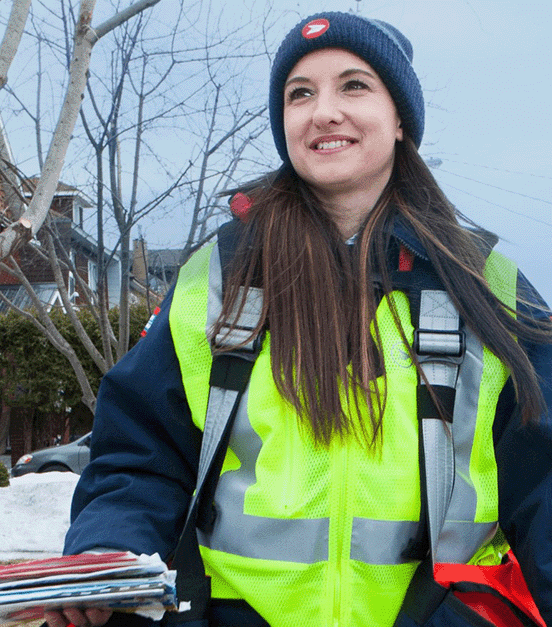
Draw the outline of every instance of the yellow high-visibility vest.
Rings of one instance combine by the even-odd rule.
[[[335,438],[328,448],[316,444],[308,428],[300,425],[294,409],[279,395],[271,374],[269,333],[257,359],[237,416],[215,497],[217,516],[212,534],[199,533],[200,549],[215,598],[244,599],[273,627],[392,627],[417,563],[402,557],[409,540],[415,536],[420,515],[420,490],[416,399],[417,375],[394,323],[387,300],[383,299],[377,311],[387,378],[387,401],[383,423],[383,446],[372,451],[353,437]],[[492,429],[498,397],[510,373],[466,328],[466,355],[460,368],[462,380],[457,388],[453,429],[456,465],[454,491],[440,538],[438,561],[499,563],[500,553],[491,541],[496,532],[498,516],[497,474]],[[170,324],[193,422],[202,429],[207,408],[211,362],[209,331],[220,310],[212,305],[221,299],[222,281],[217,245],[212,245],[197,252],[181,270],[170,311]],[[510,261],[493,251],[487,261],[485,273],[490,286],[504,303],[515,309],[517,269]],[[397,291],[391,294],[409,343],[414,338],[407,295]]]

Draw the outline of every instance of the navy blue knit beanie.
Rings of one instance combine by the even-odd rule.
[[[388,89],[396,106],[404,130],[419,148],[424,131],[424,103],[422,89],[412,66],[413,52],[410,41],[391,25],[379,20],[364,18],[354,14],[338,12],[328,12],[313,15],[303,20],[290,31],[281,44],[273,63],[270,80],[269,103],[270,122],[276,147],[285,164],[290,163],[285,140],[283,119],[284,87],[290,71],[301,58],[312,51],[328,47],[345,49],[355,54],[372,66]]]

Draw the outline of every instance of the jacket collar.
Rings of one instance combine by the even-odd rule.
[[[393,225],[393,236],[397,239],[413,253],[417,256],[429,262],[429,258],[425,249],[410,225],[405,222],[400,216],[396,216]]]
[[[400,216],[396,216],[392,223],[389,226],[389,230],[396,239],[417,256],[425,260],[429,260],[428,256],[422,244],[413,230]],[[346,241],[346,244],[353,245],[359,236],[359,231]]]
[[[411,226],[398,214],[393,222],[393,235],[412,252],[417,256],[429,262],[429,259],[426,250]],[[487,257],[499,240],[497,235],[480,227],[475,226],[465,229],[472,234],[474,243],[478,247],[485,257]]]

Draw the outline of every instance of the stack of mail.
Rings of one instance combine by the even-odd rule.
[[[158,621],[166,610],[176,610],[175,571],[169,569],[157,554],[152,556],[120,552],[116,553],[92,553],[19,563],[0,567],[0,623],[14,623],[41,618],[45,610],[61,610],[66,607],[99,607],[122,611],[136,612]]]

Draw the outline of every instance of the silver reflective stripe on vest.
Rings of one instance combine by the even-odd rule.
[[[411,560],[404,559],[402,556],[411,539],[417,535],[418,521],[390,521],[374,520],[362,518],[354,518],[353,522],[350,558],[360,562],[376,565],[385,565],[406,563]]]
[[[197,486],[202,485],[209,470],[210,462],[219,443],[234,405],[238,396],[238,392],[234,390],[224,389],[212,386],[210,390],[201,447],[198,469]],[[215,247],[210,259],[210,281],[220,289],[210,289],[208,296],[208,312],[206,334],[208,336],[222,309],[222,277],[218,247]],[[237,344],[242,342],[246,337],[242,328],[237,328],[218,334],[215,342],[219,345]],[[248,315],[247,308],[244,308],[245,312],[239,319],[240,323],[244,319],[244,325],[252,321],[252,316]],[[259,316],[259,312],[253,323],[255,327]],[[223,336],[219,341],[219,335]],[[193,499],[195,503],[195,494]]]
[[[441,420],[433,418],[422,420],[422,431],[425,465],[425,474],[427,494],[429,535],[432,555],[435,561],[441,532],[452,494],[455,470],[454,450],[451,433],[447,429],[447,425]]]
[[[209,535],[198,532],[199,544],[215,550],[253,558],[302,563],[312,563],[328,560],[329,519],[279,519],[255,516],[244,514],[245,494],[248,488],[256,483],[255,467],[262,445],[262,441],[252,428],[247,415],[247,390],[242,399],[241,405],[235,420],[229,446],[241,462],[240,470],[226,472],[221,475],[215,494],[215,504],[217,515],[213,532]]]
[[[253,329],[256,327],[262,312],[263,297],[261,289],[253,287],[249,289],[245,303],[241,311],[239,311],[243,293],[243,288],[240,289],[235,305],[234,309],[229,317],[230,322],[235,324],[223,327],[215,339],[215,344],[220,347],[229,347],[242,344],[250,335]],[[243,348],[247,350],[252,350],[256,338],[254,336]]]
[[[204,481],[210,465],[210,461],[222,437],[227,421],[225,420],[210,420],[206,417],[205,426],[203,433],[198,470],[197,484],[201,485]],[[210,391],[207,413],[207,417],[212,415],[219,416],[230,416],[238,395],[237,391],[212,387]]]
[[[465,353],[460,365],[454,363],[455,359],[433,363],[430,358],[421,365],[430,384],[456,387],[456,392],[452,428],[452,439],[441,421],[425,419],[423,427],[424,447],[426,458],[430,458],[431,466],[426,468],[427,486],[430,505],[430,533],[433,558],[435,562],[450,563],[466,563],[480,547],[492,538],[498,526],[497,522],[475,523],[477,495],[470,477],[470,461],[476,426],[480,385],[483,372],[483,346],[470,329],[465,329]],[[454,305],[446,292],[429,290],[421,292],[420,329],[434,330],[439,329],[441,333],[433,334],[420,332],[420,351],[437,352],[447,355],[456,355],[460,354],[459,335],[454,333],[459,327],[459,317]],[[449,335],[441,331],[454,332]],[[431,342],[425,340],[432,337]]]
[[[240,461],[240,469],[221,474],[215,494],[216,520],[212,533],[197,532],[200,545],[222,552],[253,558],[308,564],[328,560],[329,518],[305,519],[279,519],[244,514],[246,490],[256,483],[256,464],[263,443],[251,425],[247,412],[248,389],[243,395],[233,428],[229,446]],[[465,562],[473,555],[494,528],[493,524],[474,524],[476,492],[469,479],[469,465],[477,415],[478,394],[482,373],[482,346],[472,333],[467,332],[467,352],[461,367],[428,361],[424,369],[430,383],[454,387],[458,375],[453,431],[455,444],[456,479],[450,502],[442,504],[440,518],[447,514],[439,539],[437,561]],[[350,558],[369,564],[398,564],[405,560],[400,556],[411,538],[415,536],[418,523],[411,521],[388,521],[354,518]],[[452,330],[452,335],[439,338],[439,333],[423,335],[421,339],[422,348],[430,353],[444,340],[448,348],[444,352],[454,355],[457,347],[454,324],[448,321],[445,327],[432,316],[430,310],[446,321],[448,314],[441,316],[443,304],[440,296],[432,294],[429,308],[424,306],[423,326],[429,330]],[[218,248],[214,247],[210,262],[208,309],[206,329],[208,334],[220,314],[222,302],[222,281]],[[255,313],[261,311],[262,301],[259,297],[259,290],[254,290],[252,305],[247,305],[245,315],[249,317],[244,330],[256,326]],[[440,443],[443,433],[425,436]],[[453,466],[450,457],[446,465],[450,481]],[[238,333],[232,341],[241,341],[245,335]],[[441,420],[430,420],[436,425],[442,430]],[[224,333],[217,340],[224,342],[229,339]]]
[[[229,317],[230,322],[235,324],[231,329],[227,326],[223,327],[215,339],[216,346],[223,347],[228,347],[241,344],[251,333],[252,329],[256,327],[262,311],[263,296],[261,289],[252,287],[248,292],[246,301],[241,312],[239,310],[243,289],[241,288],[234,308]],[[213,326],[218,319],[222,309],[222,276],[218,246],[215,246],[210,258],[209,277],[210,287],[208,295],[208,308],[206,326],[206,333],[208,337]],[[255,337],[243,347],[247,350],[251,350]]]

